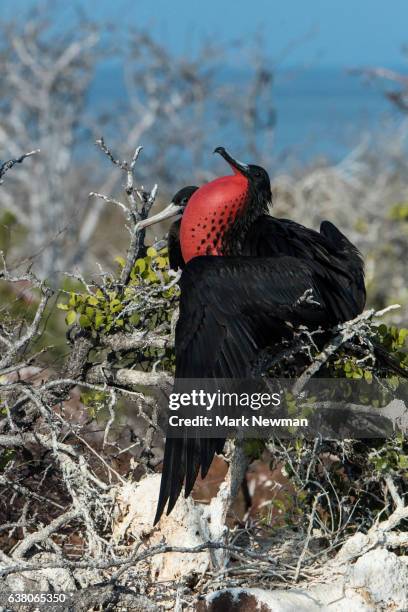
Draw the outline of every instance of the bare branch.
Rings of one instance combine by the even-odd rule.
[[[395,304],[377,312],[373,310],[366,310],[354,319],[341,324],[336,327],[334,331],[335,335],[334,337],[314,360],[312,364],[305,370],[292,387],[292,392],[295,396],[299,394],[311,377],[315,375],[334,353],[342,346],[360,332],[373,317],[378,318],[391,311],[401,307]]]
[[[71,509],[70,510],[61,515],[37,531],[28,535],[13,551],[13,559],[18,560],[23,558],[36,543],[40,543],[46,540],[62,526],[77,518],[80,514],[79,510]]]
[[[121,208],[124,212],[128,213],[128,209],[127,208],[123,203],[119,201],[99,193],[94,192],[90,192],[88,197],[94,197],[99,198],[106,202],[107,203],[113,204]]]
[[[19,164],[23,162],[27,158],[40,152],[40,149],[36,149],[24,154],[17,158],[8,160],[0,165],[0,186],[4,182],[2,179],[6,172],[10,170],[15,164]]]

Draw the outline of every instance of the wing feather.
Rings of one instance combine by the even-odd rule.
[[[364,277],[364,265],[360,252],[335,225],[328,221],[322,221],[319,232],[308,228],[293,221],[285,219],[279,219],[266,215],[262,215],[252,225],[247,235],[243,255],[273,257],[290,256],[322,265],[336,282],[341,285],[350,295],[349,301],[353,303],[353,313],[349,318],[353,318],[363,310],[366,297]]]
[[[281,340],[285,333],[285,322],[315,326],[328,326],[348,318],[355,304],[347,291],[324,266],[314,261],[306,262],[290,256],[275,257],[198,257],[188,263],[181,277],[180,315],[176,330],[176,392],[179,379],[213,379],[248,378],[259,350]],[[165,447],[163,473],[155,523],[159,519],[168,501],[167,514],[171,511],[185,482],[185,495],[190,494],[199,470],[204,478],[216,452],[221,452],[225,441],[221,439],[168,439]],[[308,290],[312,290],[313,304],[302,298]]]

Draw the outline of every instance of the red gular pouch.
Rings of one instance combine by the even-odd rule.
[[[191,259],[198,256],[209,255],[222,256],[223,237],[234,222],[244,211],[247,202],[248,188],[248,179],[233,168],[235,175],[221,177],[204,185],[192,195],[186,207],[181,220],[180,237],[181,249],[183,258],[186,263]]]

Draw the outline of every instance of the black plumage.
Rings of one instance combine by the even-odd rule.
[[[364,263],[356,247],[330,222],[324,220],[318,232],[289,220],[273,218],[266,213],[271,200],[269,177],[263,168],[238,163],[222,147],[218,152],[248,180],[245,205],[224,233],[220,245],[220,256],[194,257],[185,263],[178,238],[180,225],[173,225],[169,238],[170,260],[183,268],[180,284],[180,314],[176,330],[176,381],[185,378],[245,378],[251,376],[251,368],[260,350],[292,335],[293,326],[305,325],[311,328],[328,328],[357,316],[365,307]],[[168,501],[167,514],[171,512],[185,482],[185,496],[189,495],[199,472],[205,478],[215,453],[223,452],[224,439],[166,439],[161,485],[155,523],[159,520]],[[200,190],[193,195],[197,201]]]
[[[172,199],[172,204],[179,207],[178,217],[171,225],[168,235],[168,249],[170,266],[173,270],[182,269],[184,266],[184,262],[181,251],[180,238],[180,231],[181,219],[184,209],[193,193],[199,188],[196,186],[188,186],[179,190]]]

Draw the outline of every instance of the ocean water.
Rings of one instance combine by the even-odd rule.
[[[276,113],[276,124],[273,147],[274,157],[284,165],[287,160],[297,160],[305,164],[319,158],[326,158],[334,162],[339,161],[353,149],[368,134],[373,135],[397,128],[402,117],[384,95],[387,88],[392,90],[393,86],[379,81],[367,82],[359,76],[352,75],[342,68],[321,68],[280,70],[275,72],[272,90]],[[114,108],[118,110],[127,106],[127,93],[120,64],[112,61],[98,68],[91,89],[88,103],[90,108],[96,108],[101,111]],[[235,83],[247,78],[246,72],[224,68],[219,72]],[[228,131],[227,139],[228,146],[234,147],[234,132]],[[223,141],[223,126],[220,126],[216,144]]]
[[[386,130],[396,129],[402,117],[385,96],[386,84],[378,82],[365,82],[361,77],[353,75],[340,68],[329,69],[294,71],[290,73],[277,73],[275,85],[275,99],[277,111],[277,117],[275,147],[278,154],[293,154],[306,161],[322,156],[337,161],[343,157],[368,134],[375,135]]]

